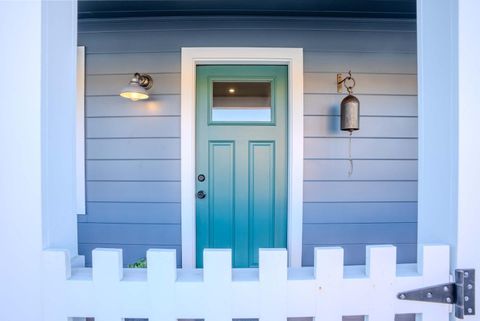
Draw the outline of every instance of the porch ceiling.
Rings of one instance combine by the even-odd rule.
[[[261,1],[255,0],[182,0],[119,1],[79,0],[78,11],[79,19],[92,18],[119,18],[142,17],[183,16],[213,15],[278,16],[336,17],[355,18],[391,18],[414,19],[416,15],[416,0],[265,0]]]

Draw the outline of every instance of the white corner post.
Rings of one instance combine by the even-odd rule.
[[[73,257],[77,254],[77,234],[76,199],[76,131],[77,79],[76,75],[77,65],[77,1],[53,1],[43,0],[42,5],[42,81],[41,85],[42,93],[42,187],[43,233],[44,247],[67,249]]]
[[[41,2],[24,3],[11,1],[0,3],[0,36],[1,50],[0,69],[2,73],[0,80],[0,148],[2,156],[0,162],[0,255],[2,259],[0,278],[1,287],[0,296],[2,320],[41,320],[41,252],[42,248],[41,191],[41,80]]]
[[[480,120],[480,103],[477,77],[480,72],[480,45],[478,39],[478,15],[480,4],[479,0],[417,0],[419,97],[419,198],[418,233],[419,245],[427,243],[445,243],[451,245],[451,268],[474,268],[480,273],[480,145],[478,140]],[[480,312],[475,316],[469,316],[469,320],[480,320]],[[479,296],[476,297],[476,308],[480,306]]]
[[[456,54],[455,21],[454,0],[418,0],[417,14],[418,86],[419,163],[418,184],[418,242],[420,246],[424,243],[445,243],[455,246],[456,242],[456,220],[457,212],[456,203],[457,186],[458,122],[456,96],[457,80]]]
[[[194,268],[196,264],[195,251],[196,247],[195,198],[195,108],[196,68],[197,64],[282,64],[288,66],[289,87],[288,92],[289,101],[288,106],[289,119],[288,126],[288,213],[287,241],[289,264],[292,268],[301,266],[302,254],[303,191],[303,48],[255,48],[251,47],[233,48],[221,48],[207,47],[205,48],[182,48],[181,69],[181,206],[182,268]]]
[[[75,143],[75,89],[77,1],[33,1],[0,1],[0,35],[1,51],[0,68],[2,75],[0,79],[0,148],[1,152],[0,169],[0,251],[1,263],[0,284],[1,320],[18,321],[53,320],[44,316],[43,299],[42,249],[52,247],[66,248],[72,256],[77,254],[75,203]]]
[[[458,0],[459,5],[458,10],[458,93],[457,101],[458,105],[458,201],[457,235],[456,264],[458,268],[475,268],[477,273],[477,280],[480,273],[480,144],[479,140],[480,120],[480,94],[478,78],[480,71],[480,51],[478,15],[480,11],[480,0]],[[476,295],[476,305],[477,313],[475,317],[469,317],[470,320],[480,320],[480,296]],[[480,288],[477,282],[476,289]]]

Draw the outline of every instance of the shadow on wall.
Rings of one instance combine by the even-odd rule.
[[[340,118],[339,116],[337,117],[331,117],[329,122],[328,125],[328,129],[330,133],[338,133],[340,130],[339,121],[340,123]],[[340,106],[337,104],[335,104],[330,106],[329,115],[339,115],[340,113]]]

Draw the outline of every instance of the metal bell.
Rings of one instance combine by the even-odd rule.
[[[360,103],[358,99],[353,95],[349,94],[348,96],[343,99],[341,103],[340,118],[340,126],[342,131],[350,131],[350,132],[354,131],[359,130],[360,108]]]

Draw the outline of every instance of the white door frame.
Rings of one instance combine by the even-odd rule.
[[[288,66],[288,216],[287,243],[290,267],[301,267],[302,249],[303,195],[303,68],[303,48],[219,48],[211,47],[209,48],[182,48],[181,67],[181,222],[182,268],[195,268],[196,264],[195,179],[195,145],[196,65],[204,64],[284,64]]]

